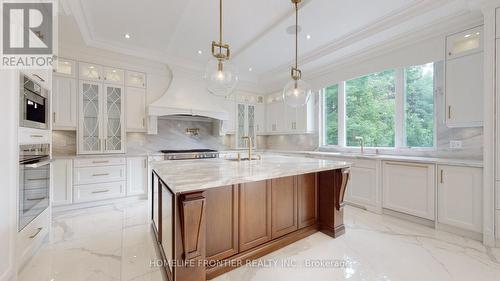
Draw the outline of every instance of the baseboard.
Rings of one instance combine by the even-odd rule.
[[[387,209],[383,209],[382,212],[383,214],[392,216],[415,223],[433,228],[435,228],[435,223],[434,221],[422,218],[407,214]]]
[[[378,214],[382,214],[382,208],[370,205],[362,205],[350,202],[345,202],[346,204],[347,205],[364,210]]]
[[[73,210],[83,209],[87,208],[105,206],[117,203],[126,203],[137,202],[143,200],[147,200],[147,196],[143,195],[138,196],[133,196],[120,198],[97,201],[81,203],[76,203],[67,205],[53,206],[52,209],[52,213],[55,214]]]
[[[444,224],[440,223],[436,223],[436,229],[442,231],[448,232],[464,237],[475,240],[481,242],[483,242],[483,234],[481,233],[471,231]]]

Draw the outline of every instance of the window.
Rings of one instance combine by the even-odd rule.
[[[325,91],[325,114],[324,119],[325,117],[326,135],[326,141],[325,139],[327,145],[338,145],[338,85],[334,85],[326,88]]]
[[[405,69],[405,140],[404,145],[410,147],[434,147],[434,64],[430,63],[423,65],[410,67]]]
[[[346,147],[359,147],[361,136],[366,147],[389,148],[433,148],[435,144],[435,104],[434,87],[441,82],[435,82],[435,77],[440,77],[443,70],[442,61],[415,66],[386,70],[350,80],[325,88],[323,102],[323,129],[322,141],[324,145],[330,145]]]
[[[395,131],[394,127],[395,113],[395,70],[389,70],[381,72],[347,81],[345,85],[346,105],[346,146],[359,146],[359,142],[355,137],[363,137],[365,146],[370,147],[394,147],[395,143]]]

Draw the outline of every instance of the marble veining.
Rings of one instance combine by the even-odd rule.
[[[318,159],[302,157],[293,157],[270,155],[263,155],[262,160],[244,161],[239,162],[220,158],[214,159],[171,161],[162,161],[153,163],[153,169],[171,190],[176,193],[181,193],[200,190],[229,185],[295,175],[351,167],[348,162]]]
[[[500,274],[500,249],[483,246],[480,242],[385,215],[379,215],[349,206],[345,206],[345,218],[346,234],[334,240],[321,233],[317,233],[263,257],[253,264],[249,264],[217,277],[213,281],[301,281],[306,280],[323,281],[340,280],[363,281],[473,281],[498,281]],[[163,281],[159,268],[150,265],[152,261],[157,259],[153,237],[150,231],[147,201],[132,202],[65,212],[54,215],[50,239],[19,273],[18,281]],[[311,266],[311,261],[336,261],[335,265]]]

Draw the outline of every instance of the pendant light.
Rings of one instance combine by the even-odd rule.
[[[219,20],[220,27],[219,31],[220,33],[219,42],[212,41],[211,50],[213,58],[208,63],[205,70],[204,79],[205,79],[208,91],[214,95],[227,97],[230,96],[235,88],[238,81],[238,72],[235,66],[232,65],[230,61],[230,49],[229,45],[223,43],[223,29],[222,21],[223,17],[222,8],[222,0],[220,0],[220,22]]]
[[[298,69],[298,5],[302,0],[291,0],[295,7],[295,66],[291,68],[291,79],[285,86],[283,92],[283,98],[286,104],[294,108],[304,106],[308,101],[311,95],[311,89],[307,83],[301,79],[302,73],[300,69]]]

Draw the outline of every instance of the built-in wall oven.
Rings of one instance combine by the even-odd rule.
[[[34,144],[32,145],[21,145],[19,159],[19,199],[18,206],[19,212],[18,231],[20,231],[45,210],[49,207],[50,181],[50,148],[49,144]]]
[[[20,79],[20,126],[24,127],[40,129],[49,129],[49,111],[50,109],[48,96],[49,98],[48,90],[44,89],[37,83],[24,74],[21,74]]]

